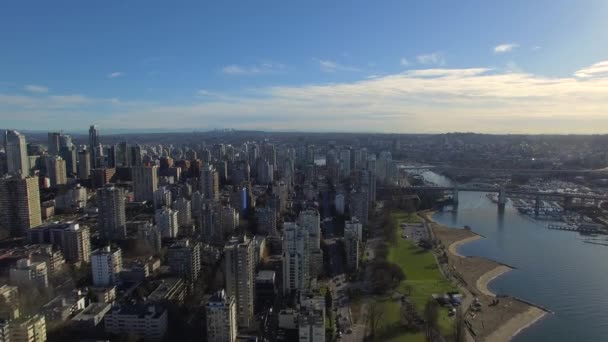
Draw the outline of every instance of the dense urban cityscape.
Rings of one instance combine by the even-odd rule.
[[[129,340],[287,341],[385,340],[422,334],[430,340],[503,339],[492,335],[500,332],[505,317],[516,326],[509,335],[551,310],[510,296],[497,298],[487,288],[488,281],[511,268],[485,259],[461,258],[454,246],[479,238],[468,229],[447,229],[431,219],[432,210],[456,210],[465,192],[483,192],[503,212],[506,204],[539,221],[562,222],[547,228],[578,231],[589,236],[603,236],[608,222],[604,205],[608,177],[604,169],[592,169],[606,161],[606,138],[547,136],[492,136],[472,134],[414,135],[273,133],[224,130],[197,133],[102,135],[98,126],[91,125],[88,136],[58,132],[24,134],[6,129],[0,161],[0,231],[3,235],[0,252],[2,341]],[[438,184],[424,174],[453,178],[452,185]],[[608,245],[597,238],[586,242]],[[484,168],[465,167],[483,162]]]
[[[0,1],[0,342],[151,342],[170,341],[249,342],[592,342],[608,340],[608,156],[608,43],[608,0],[421,1],[383,0],[231,1],[52,1]]]

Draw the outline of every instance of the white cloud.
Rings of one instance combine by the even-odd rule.
[[[318,62],[320,70],[322,71],[332,73],[338,71],[360,71],[360,69],[355,67],[344,65],[334,61],[330,60],[326,60],[313,58],[314,61]]]
[[[264,73],[272,73],[281,71],[285,69],[285,65],[278,63],[274,63],[266,62],[264,63],[248,66],[237,65],[235,64],[224,66],[221,70],[222,73],[229,75],[252,75]]]
[[[594,64],[586,68],[580,69],[573,74],[577,77],[583,78],[602,77],[608,77],[608,61],[603,61]]]
[[[48,87],[44,86],[36,85],[27,85],[23,88],[27,91],[31,93],[46,93],[49,91]]]
[[[123,72],[113,72],[107,75],[107,77],[111,79],[122,77],[125,75]]]
[[[401,58],[400,60],[400,64],[403,66],[409,66],[410,64],[410,62],[405,58]]]
[[[425,65],[435,65],[442,66],[446,64],[445,58],[444,58],[442,54],[438,52],[434,52],[434,53],[418,55],[416,58],[418,62],[419,63]]]
[[[490,133],[608,133],[608,117],[605,112],[608,107],[608,77],[591,77],[604,74],[608,61],[598,63],[576,72],[576,77],[547,77],[519,71],[506,72],[500,69],[478,68],[457,69],[437,68],[410,71],[351,82],[295,86],[264,87],[229,96],[210,96],[213,92],[206,90],[197,93],[203,97],[193,104],[171,105],[161,102],[152,103],[116,102],[77,95],[49,96],[29,96],[0,94],[0,121],[11,127],[28,126],[32,121],[53,123],[60,119],[72,128],[83,128],[92,120],[105,127],[178,129],[183,128],[203,129],[218,127],[229,127],[239,129],[366,131],[389,132],[422,132],[471,131]],[[100,111],[96,105],[110,106],[108,110]]]
[[[516,48],[519,47],[519,44],[513,43],[504,43],[506,44],[501,44],[494,47],[494,53],[498,54],[510,52]]]

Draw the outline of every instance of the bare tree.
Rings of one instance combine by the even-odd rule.
[[[461,307],[458,307],[455,314],[454,321],[453,330],[454,342],[463,342],[466,340],[466,336],[465,317]]]
[[[368,309],[367,310],[367,323],[369,328],[370,334],[370,339],[375,342],[379,326],[384,314],[380,304],[375,301],[372,302],[367,305]]]

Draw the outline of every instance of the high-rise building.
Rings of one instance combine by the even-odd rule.
[[[339,161],[340,175],[345,178],[350,176],[351,170],[351,150],[349,149],[341,149],[339,155]]]
[[[234,297],[228,297],[223,289],[211,296],[206,306],[207,341],[212,342],[232,342],[236,341],[238,332],[237,325],[237,318],[236,301]]]
[[[155,214],[155,218],[156,224],[163,238],[176,238],[179,232],[178,216],[178,212],[168,207],[163,207],[156,210]]]
[[[61,247],[66,261],[74,263],[81,262],[90,262],[91,255],[90,236],[89,228],[85,226],[81,226],[77,223],[71,223],[69,227],[62,232],[61,239]]]
[[[48,153],[51,155],[59,155],[60,147],[60,139],[61,133],[57,132],[49,132],[48,135]]]
[[[226,245],[224,250],[225,262],[226,291],[228,296],[236,298],[238,326],[240,328],[250,328],[254,327],[254,277],[255,273],[254,248],[252,241],[245,236],[239,237],[233,237]]]
[[[7,170],[8,174],[18,176],[22,178],[29,176],[29,160],[27,156],[27,149],[25,136],[14,130],[6,130],[4,140],[6,154],[7,166]]]
[[[224,235],[221,223],[221,205],[218,201],[206,199],[204,199],[200,211],[198,220],[200,224],[203,242],[219,244],[223,244],[224,240]]]
[[[122,253],[120,248],[111,249],[110,245],[91,253],[91,262],[93,281],[93,285],[97,287],[107,287],[116,285],[119,279],[119,275],[123,268],[122,265]]]
[[[202,193],[206,199],[212,199],[219,200],[219,177],[218,173],[212,165],[208,165],[201,170],[200,181],[200,185]]]
[[[125,194],[123,189],[109,185],[102,188],[97,191],[98,217],[98,227],[104,238],[109,239],[115,239],[124,238],[126,234]]]
[[[144,166],[140,167],[132,167],[132,172],[134,192],[135,201],[141,202],[146,201],[154,201],[154,193],[158,187],[158,175],[157,166]]]
[[[137,221],[135,222],[129,222],[132,224],[136,224],[137,230],[137,238],[146,242],[149,247],[156,253],[160,251],[162,246],[161,241],[161,233],[157,226],[153,225],[149,222],[145,221]]]
[[[96,125],[91,125],[89,131],[89,145],[88,145],[90,152],[90,166],[94,168],[98,168],[98,160],[100,156],[99,153],[100,140],[99,136],[99,132]]]
[[[154,193],[154,208],[157,209],[161,208],[165,206],[170,207],[172,203],[172,193],[169,189],[169,188],[165,186],[160,186]]]
[[[344,236],[344,242],[346,258],[346,264],[348,269],[352,271],[357,271],[359,267],[359,262],[360,246],[362,235],[362,225],[357,219],[353,218],[351,221],[347,221],[345,225]]]
[[[66,170],[69,175],[77,175],[77,151],[72,141],[72,138],[68,135],[63,135],[63,134],[59,136],[59,154],[66,162]]]
[[[309,250],[308,246],[309,242],[309,235],[308,231],[294,222],[285,222],[283,226],[283,293],[286,294],[296,290],[308,289],[310,280],[309,274],[310,270],[309,261]]]
[[[201,246],[199,242],[195,242],[188,239],[180,240],[172,244],[167,251],[167,255],[168,263],[172,272],[178,276],[185,278],[193,282],[199,277],[201,269],[201,259],[200,254],[201,250]]]
[[[363,224],[367,224],[368,220],[369,212],[369,205],[368,201],[369,197],[367,193],[364,189],[358,190],[360,191],[353,190],[350,195],[350,214],[355,217]]]
[[[33,177],[21,178],[15,177],[0,178],[0,231],[8,232],[13,236],[18,236],[26,233],[28,229],[39,226],[42,222],[41,213],[40,194],[39,190],[38,179]]]
[[[221,226],[224,236],[230,235],[234,232],[237,227],[239,223],[239,215],[237,211],[229,205],[222,207],[221,212]]]
[[[173,209],[177,211],[178,215],[177,214],[178,227],[192,227],[192,214],[191,201],[190,201],[183,197],[179,197],[176,201],[173,202]]]
[[[321,230],[320,227],[320,217],[319,212],[315,209],[308,209],[300,212],[298,218],[298,223],[302,229],[308,231],[309,235],[309,249],[320,249]]]
[[[257,233],[270,236],[277,236],[277,217],[276,210],[272,208],[266,207],[260,207],[255,209],[255,213],[257,221]]]
[[[63,185],[67,183],[67,179],[66,164],[65,160],[58,156],[51,156],[46,159],[46,169],[48,177],[49,177],[51,186],[55,187],[59,185]]]
[[[79,179],[88,179],[91,173],[91,152],[88,150],[82,150],[78,152],[78,161],[77,174]]]
[[[335,203],[336,213],[339,215],[343,215],[345,211],[345,198],[344,194],[340,193],[337,193],[335,197]]]

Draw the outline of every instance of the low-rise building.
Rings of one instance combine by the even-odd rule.
[[[45,342],[47,339],[45,316],[37,314],[31,317],[11,321],[9,325],[10,342]]]
[[[152,340],[161,341],[166,334],[168,323],[168,314],[166,309],[162,305],[142,304],[137,305],[124,305],[112,307],[105,317],[105,332],[112,334],[130,334],[138,336],[148,340]]]

